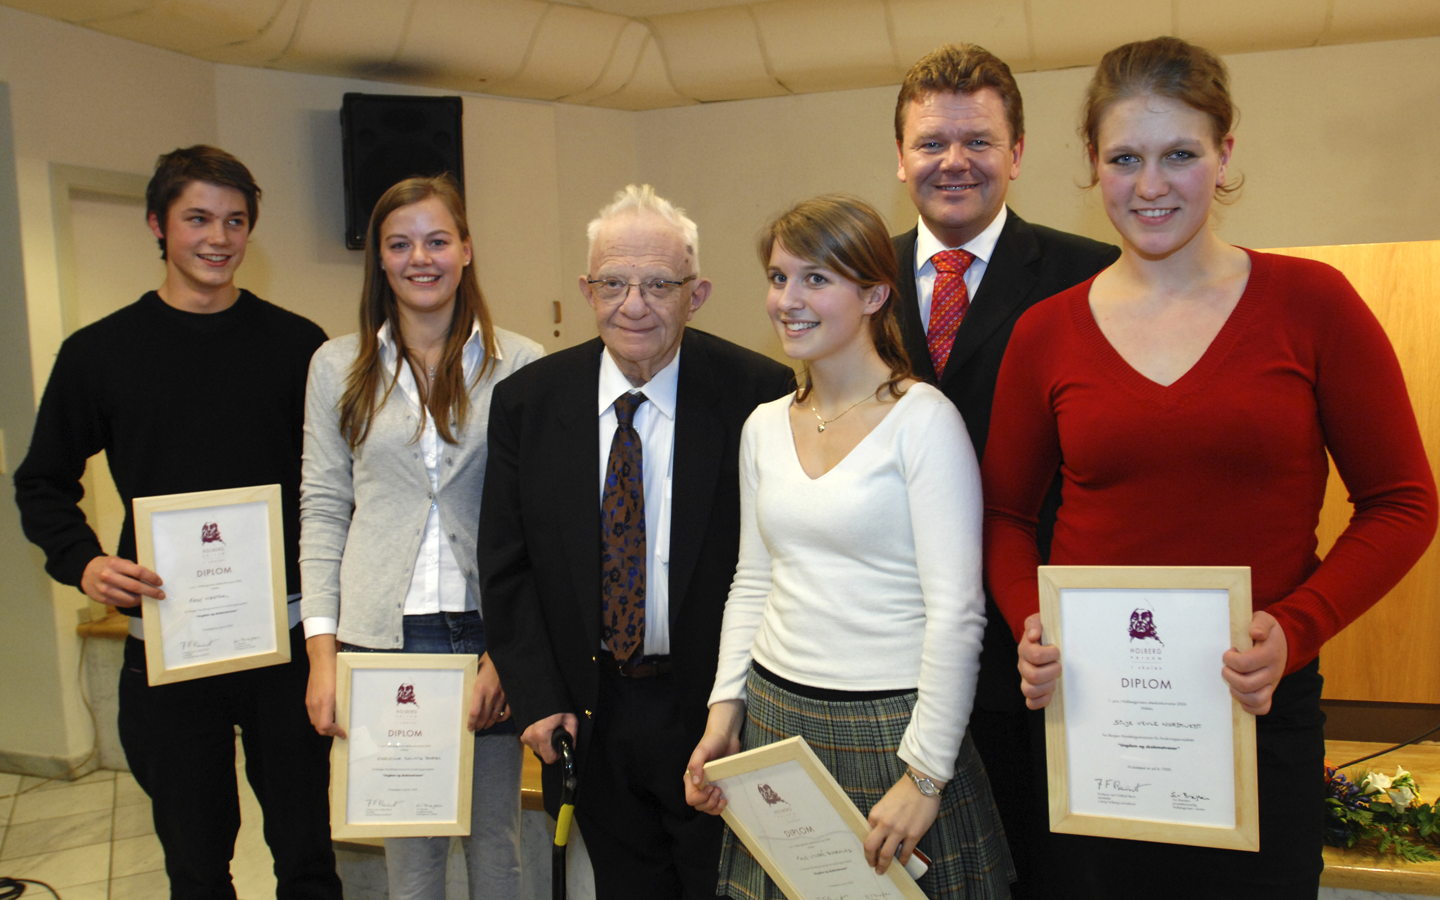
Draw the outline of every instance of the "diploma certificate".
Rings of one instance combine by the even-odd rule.
[[[923,900],[924,896],[912,878],[897,862],[881,877],[866,863],[862,843],[871,826],[801,737],[797,737],[711,762],[706,767],[706,778],[721,787],[728,802],[721,815],[790,900]]]
[[[279,484],[265,486],[139,498],[133,500],[138,563],[160,574],[165,600],[142,599],[149,685],[158,685],[290,661]]]
[[[1110,567],[1040,567],[1044,642],[1061,646],[1062,682],[1046,712],[1052,831],[1241,849],[1258,850],[1254,719],[1239,707],[1221,676],[1221,657],[1229,648],[1248,649],[1251,612],[1248,568]]]
[[[334,742],[332,764],[332,835],[337,838],[365,836],[383,837],[469,835],[474,735],[465,727],[479,659],[470,654],[339,653],[337,660],[337,721],[348,736]]]

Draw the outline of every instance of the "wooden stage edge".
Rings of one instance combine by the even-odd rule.
[[[1323,851],[1325,866],[1320,885],[1327,887],[1392,894],[1407,894],[1440,897],[1440,862],[1410,864],[1402,861],[1390,854],[1380,854],[1368,849],[1341,849],[1326,846]],[[1368,769],[1392,776],[1399,765],[1412,773],[1422,790],[1422,799],[1433,804],[1440,801],[1440,744],[1427,742],[1402,748],[1384,756],[1360,764],[1343,772],[1354,781]],[[1327,741],[1327,759],[1332,766],[1385,749],[1391,744],[1351,741]]]

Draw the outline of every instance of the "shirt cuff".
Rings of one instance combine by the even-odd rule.
[[[304,635],[307,640],[315,636],[328,634],[333,635],[338,632],[338,619],[332,617],[314,616],[303,618]]]

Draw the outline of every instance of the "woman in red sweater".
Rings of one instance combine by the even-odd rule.
[[[1019,642],[1019,669],[1030,708],[1048,705],[1061,672],[1059,649],[1040,645],[1035,528],[1041,500],[1058,467],[1064,488],[1049,562],[1060,565],[1247,565],[1252,569],[1252,649],[1215,660],[1234,697],[1257,718],[1261,851],[1254,853],[1052,834],[1054,897],[1088,896],[1315,897],[1320,873],[1324,743],[1317,654],[1323,644],[1392,588],[1427,547],[1437,525],[1435,487],[1397,360],[1378,322],[1341,274],[1323,264],[1244,250],[1221,242],[1209,226],[1211,204],[1237,187],[1225,178],[1234,146],[1227,74],[1221,62],[1206,50],[1171,37],[1118,47],[1104,57],[1089,87],[1082,133],[1108,216],[1122,238],[1122,257],[1098,276],[1035,307],[1018,322],[1001,370],[983,469],[987,581]],[[1352,521],[1322,564],[1315,534],[1327,477],[1327,449],[1356,504]]]

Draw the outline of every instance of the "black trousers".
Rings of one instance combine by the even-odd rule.
[[[1042,892],[1039,871],[1047,864],[1043,848],[1049,837],[1047,794],[1044,781],[1043,742],[1043,718],[1040,726],[1041,780],[1036,782],[1031,733],[1032,712],[1023,707],[1002,711],[983,709],[977,704],[972,710],[969,725],[970,736],[983,763],[1019,880],[1010,885],[1013,900],[1053,900],[1054,896]]]
[[[330,739],[318,735],[310,724],[304,702],[309,669],[301,626],[291,630],[291,663],[152,687],[147,682],[144,642],[127,638],[119,690],[119,726],[121,742],[135,779],[151,798],[156,834],[162,844],[173,900],[235,900],[229,867],[240,822],[234,746],[236,725],[241,727],[247,777],[262,807],[264,836],[274,858],[278,900],[342,900],[342,891],[330,838],[328,792]]]
[[[716,891],[722,819],[698,812],[684,803],[683,772],[698,739],[686,736],[682,723],[680,695],[672,673],[634,681],[602,668],[594,730],[579,781],[575,813],[594,870],[597,900],[668,900],[713,900]]]

